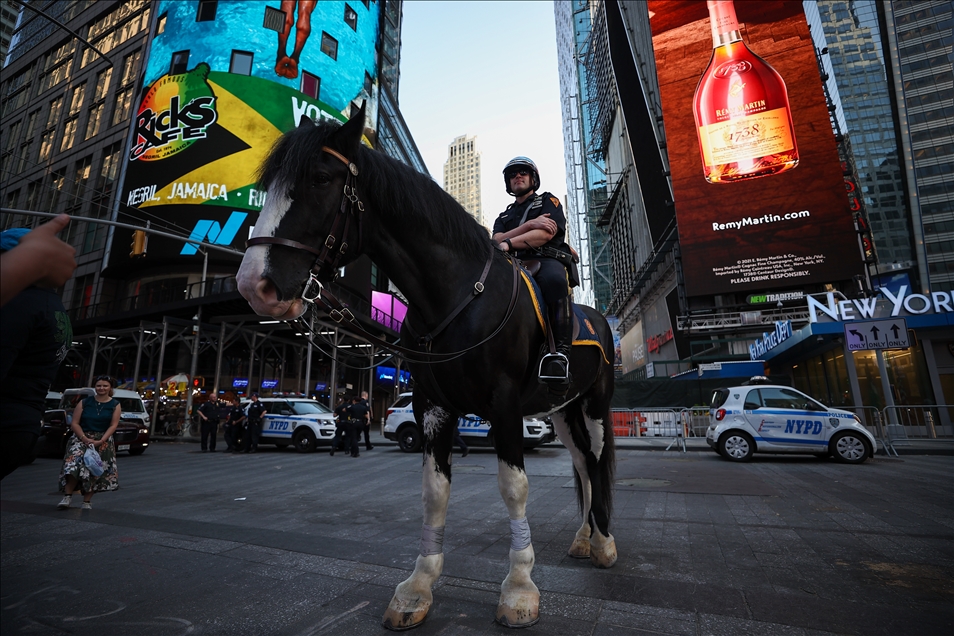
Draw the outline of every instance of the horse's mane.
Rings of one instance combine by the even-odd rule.
[[[476,222],[457,201],[436,184],[430,177],[384,154],[361,145],[358,156],[351,159],[358,168],[357,192],[365,201],[374,200],[376,215],[396,220],[399,225],[417,229],[422,237],[431,236],[443,240],[451,239],[457,252],[482,260],[487,258],[489,237],[486,229]],[[312,127],[300,127],[282,136],[273,146],[258,172],[257,181],[261,187],[288,191],[300,180],[309,176],[309,164],[320,155],[328,137],[341,126],[336,122],[321,122]]]

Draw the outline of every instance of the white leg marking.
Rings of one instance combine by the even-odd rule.
[[[582,405],[583,416],[585,425],[590,437],[591,449],[597,461],[600,459],[604,444],[604,437],[603,420],[591,418],[586,415],[586,411],[588,406],[588,401],[584,401]]]
[[[439,426],[448,418],[448,413],[442,408],[438,406],[434,406],[424,412],[422,426],[425,437],[432,439],[436,436]]]
[[[444,560],[444,554],[418,555],[414,570],[410,577],[398,585],[383,618],[383,623],[393,629],[407,629],[423,621],[433,601],[432,588],[441,574]],[[443,528],[446,521],[447,506],[450,494],[450,483],[446,477],[436,469],[436,463],[429,453],[425,458],[422,480],[422,496],[424,511],[424,524],[429,526]]]
[[[582,509],[582,525],[578,530],[568,551],[569,556],[576,558],[588,558],[590,553],[590,545],[589,540],[591,533],[589,518],[592,501],[592,487],[588,474],[584,454],[573,442],[565,417],[563,413],[558,413],[551,416],[558,438],[570,452],[574,468],[581,481]]]
[[[539,591],[531,579],[531,574],[535,559],[532,544],[521,550],[510,550],[510,570],[501,587],[501,593],[496,618],[499,623],[509,626],[526,626],[534,624],[539,618]],[[524,471],[510,467],[504,462],[498,460],[498,486],[511,520],[517,520],[526,517],[526,504],[529,487],[527,476]]]

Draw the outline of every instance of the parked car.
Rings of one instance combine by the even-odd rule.
[[[415,420],[411,403],[413,393],[402,393],[397,400],[387,411],[384,432],[385,438],[397,442],[404,452],[419,452],[423,441],[423,432],[420,426]],[[491,427],[489,422],[475,415],[465,415],[458,420],[458,429],[467,446],[486,447],[493,447],[494,443]],[[524,448],[529,450],[546,443],[553,441],[556,437],[552,423],[546,420],[523,419]]]
[[[330,446],[335,432],[335,424],[334,415],[328,407],[314,400],[305,398],[260,398],[260,402],[264,404],[267,410],[262,426],[259,444],[275,444],[281,449],[292,443],[299,452],[310,452],[316,450],[318,445]],[[247,410],[251,400],[241,401],[242,408]]]
[[[62,397],[62,393],[58,392],[48,391],[45,400],[45,410],[51,410],[59,408],[59,403]]]
[[[825,406],[802,392],[787,386],[759,383],[768,379],[754,380],[747,384],[714,390],[709,411],[710,422],[706,437],[708,444],[726,459],[733,461],[748,461],[755,452],[774,453],[809,453],[821,457],[833,456],[836,460],[847,463],[862,463],[874,453],[876,439],[864,427],[857,416],[850,412]]]
[[[128,451],[130,455],[140,455],[144,453],[150,442],[148,418],[141,397],[134,391],[116,389],[113,396],[121,405],[121,420],[113,436],[117,452]],[[96,394],[91,387],[64,390],[57,409],[46,410],[41,427],[40,437],[37,442],[37,454],[45,454],[64,455],[70,433],[70,425],[74,408],[81,399]]]

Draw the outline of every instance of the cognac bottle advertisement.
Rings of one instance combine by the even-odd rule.
[[[651,0],[648,4],[687,293],[691,295],[760,290],[848,280],[862,268],[856,241],[814,46],[800,0],[733,1],[729,0]]]

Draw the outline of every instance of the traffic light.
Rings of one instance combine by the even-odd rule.
[[[193,380],[193,387],[196,388],[204,388],[204,377],[200,376],[196,376]]]
[[[143,230],[134,230],[132,237],[130,256],[132,258],[145,257],[147,246],[147,233]]]

